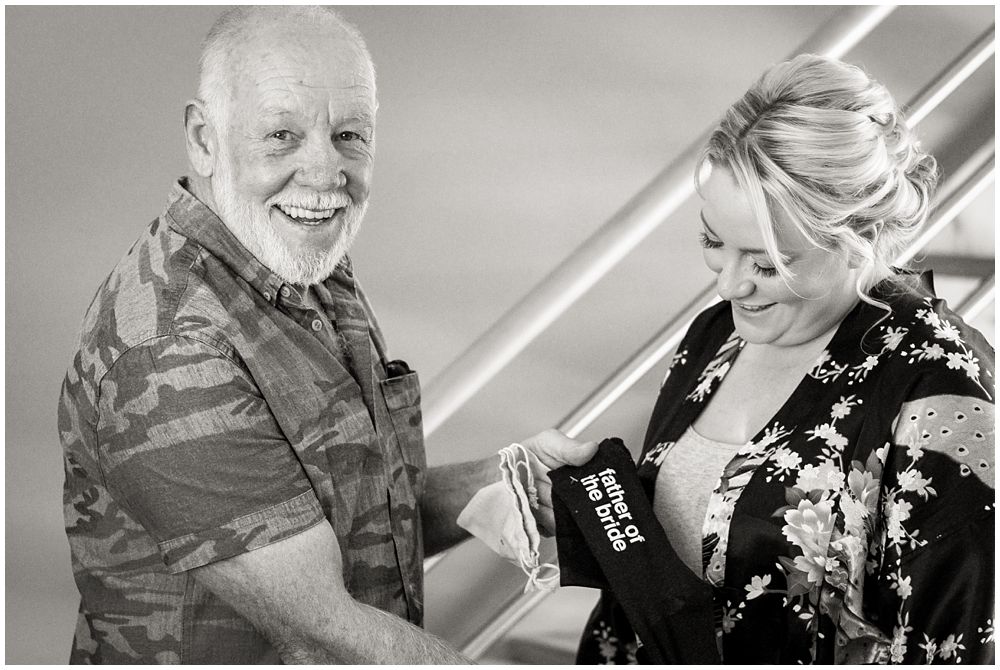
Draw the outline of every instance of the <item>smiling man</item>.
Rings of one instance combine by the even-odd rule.
[[[150,225],[101,286],[84,320],[80,346],[62,388],[58,419],[66,470],[64,508],[75,576],[82,596],[72,662],[272,663],[279,662],[428,663],[465,662],[461,656],[421,629],[423,558],[468,536],[454,521],[476,490],[500,478],[496,459],[426,468],[416,374],[401,360],[391,360],[347,254],[367,207],[374,155],[376,99],[374,68],[360,34],[335,14],[319,7],[232,8],[217,21],[203,45],[199,94],[185,109],[185,136],[193,174],[173,186],[166,211]],[[596,449],[549,430],[523,442],[545,468],[586,462]],[[551,521],[550,492],[540,489],[540,519]]]

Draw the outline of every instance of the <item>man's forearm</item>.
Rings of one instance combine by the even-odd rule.
[[[479,489],[500,480],[499,457],[495,455],[481,460],[440,466],[428,470],[427,483],[421,503],[425,549],[425,553],[429,556],[444,550],[470,536],[467,532],[456,524],[456,520],[461,511]]]
[[[272,644],[286,663],[364,663],[368,664],[465,663],[470,662],[435,637],[398,617],[355,600],[344,587],[341,574],[342,559],[332,527],[327,523],[320,523],[302,532],[275,543],[197,568],[193,571],[195,579],[251,622]]]
[[[472,664],[470,660],[445,644],[442,640],[398,617],[370,606],[356,603],[356,608],[346,626],[321,639],[310,639],[294,636],[272,640],[285,664],[392,664],[399,665],[422,664]],[[338,626],[343,619],[330,625]]]

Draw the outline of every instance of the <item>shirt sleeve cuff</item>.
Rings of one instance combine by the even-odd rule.
[[[161,542],[158,546],[168,571],[173,574],[199,567],[253,550],[293,536],[325,520],[325,515],[313,491],[309,490],[289,500],[235,519],[223,525]]]

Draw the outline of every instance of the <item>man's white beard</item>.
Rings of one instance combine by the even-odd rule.
[[[213,189],[213,194],[218,210],[217,214],[241,244],[265,266],[285,281],[294,284],[306,286],[320,283],[330,275],[347,253],[356,235],[367,208],[367,200],[359,206],[352,203],[345,208],[336,240],[328,250],[310,251],[293,249],[276,233],[270,220],[268,206],[262,207],[252,202],[240,198],[236,193],[228,160],[224,158],[220,163]]]

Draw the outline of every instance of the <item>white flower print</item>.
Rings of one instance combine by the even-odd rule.
[[[643,464],[652,462],[658,467],[661,465],[668,451],[675,443],[672,441],[659,443],[649,450],[643,458],[642,462]]]
[[[824,492],[839,491],[844,484],[845,476],[834,460],[823,460],[819,465],[808,465],[799,470],[795,488],[807,493],[816,490]]]
[[[985,636],[980,640],[981,644],[985,644],[994,642],[994,631],[992,619],[987,619],[985,627],[978,627],[977,632]]]
[[[717,354],[701,373],[696,388],[685,399],[697,402],[703,402],[710,393],[716,382],[724,378],[731,366],[731,360],[734,354],[744,346],[745,342],[737,336],[735,331],[730,337],[720,348]]]
[[[964,370],[970,379],[978,379],[979,369],[979,361],[971,351],[965,351],[960,353],[947,353],[947,367],[951,369]]]
[[[938,343],[930,344],[926,341],[919,346],[911,344],[910,355],[917,360],[935,360],[944,356],[947,360],[947,368],[955,370],[962,370],[968,378],[977,384],[990,398],[994,397],[981,383],[979,361],[967,347],[962,339],[959,328],[928,308],[917,311],[917,317],[933,327],[935,338],[958,351],[948,351]],[[929,306],[930,297],[924,300]]]
[[[771,575],[764,575],[763,577],[759,576],[753,576],[750,585],[745,586],[745,590],[748,592],[747,600],[752,600],[764,594],[772,579]]]
[[[963,635],[959,634],[957,637],[953,634],[949,634],[940,644],[938,654],[942,660],[947,660],[954,656],[958,657],[958,652],[965,649],[965,646],[961,642]]]
[[[932,327],[936,328],[940,327],[941,319],[937,313],[930,309],[922,309],[916,311],[916,316]],[[926,299],[925,302],[929,302]]]
[[[919,440],[912,443],[907,446],[907,456],[913,460],[914,462],[920,459],[924,454],[922,440]]]
[[[911,468],[900,473],[898,480],[901,491],[916,492],[926,500],[931,495],[936,495],[936,491],[930,486],[931,480],[923,477],[920,472]]]
[[[808,374],[811,377],[825,383],[835,380],[848,368],[847,364],[839,365],[832,358],[828,351],[824,350],[813,367]]]
[[[617,649],[618,638],[611,634],[611,627],[603,621],[598,621],[598,628],[593,630],[592,633],[597,639],[599,650],[599,654],[606,660],[606,664],[611,664],[615,656]]]
[[[900,328],[888,328],[882,337],[885,349],[890,350],[896,350],[908,332],[908,329]]]
[[[893,637],[890,649],[891,659],[893,663],[902,663],[905,656],[907,645],[907,633],[912,632],[912,627],[908,626],[909,613],[907,613],[899,619],[893,633]]]
[[[687,398],[699,402],[703,401],[709,392],[716,378],[712,375],[701,377],[695,389]]]
[[[946,352],[938,343],[931,344],[925,341],[921,346],[917,354],[919,360],[925,359],[930,360],[936,360],[942,358]]]
[[[907,576],[908,577],[902,577],[898,579],[892,584],[892,588],[897,591],[900,598],[904,600],[908,599],[912,592],[911,577]]]
[[[961,334],[957,327],[947,321],[942,320],[934,329],[935,337],[941,339],[952,342],[959,343],[961,342]]]
[[[772,474],[765,479],[770,482],[773,477],[777,476],[779,480],[783,481],[785,477],[800,466],[802,460],[800,455],[784,447],[780,447],[775,450],[772,455],[770,460],[769,469]]]
[[[906,533],[903,527],[903,522],[909,519],[912,504],[904,500],[897,501],[893,495],[886,500],[884,507],[886,522],[886,531],[889,538],[895,543],[902,543],[906,537]]]
[[[781,531],[789,541],[802,550],[803,555],[794,559],[795,568],[806,575],[807,580],[813,584],[821,584],[826,570],[826,561],[827,551],[833,526],[832,504],[828,499],[815,504],[807,498],[800,501],[797,508],[786,511],[784,515],[785,525]]]
[[[727,601],[726,605],[723,609],[723,613],[722,628],[725,633],[729,633],[735,626],[736,622],[742,619],[743,614],[740,610],[744,608],[746,604],[745,602],[741,602],[737,607],[733,608],[731,601]]]
[[[839,507],[844,520],[845,528],[845,533],[854,534],[860,534],[864,529],[864,522],[869,513],[867,507],[861,502],[849,496],[843,495],[839,500]]]
[[[853,395],[846,397],[841,396],[840,400],[831,407],[831,417],[835,420],[843,419],[849,415],[853,407],[861,404],[861,400],[855,400],[855,396]]]
[[[855,468],[849,474],[847,478],[848,489],[852,495],[870,511],[874,511],[878,496],[878,491],[880,483],[875,477],[872,472],[859,470]]]
[[[936,641],[930,638],[924,633],[924,642],[918,645],[920,648],[925,650],[926,654],[925,663],[932,663],[937,653],[937,645]]]
[[[810,439],[823,439],[825,443],[839,452],[848,444],[847,438],[840,434],[832,424],[827,423],[819,426],[811,430],[805,432],[810,435]]]
[[[629,642],[625,644],[626,659],[626,663],[630,665],[638,665],[637,655],[638,645],[636,642]]]
[[[760,440],[756,442],[751,442],[752,446],[759,450],[767,448],[790,435],[793,432],[784,428],[776,422],[773,426],[766,428]]]

